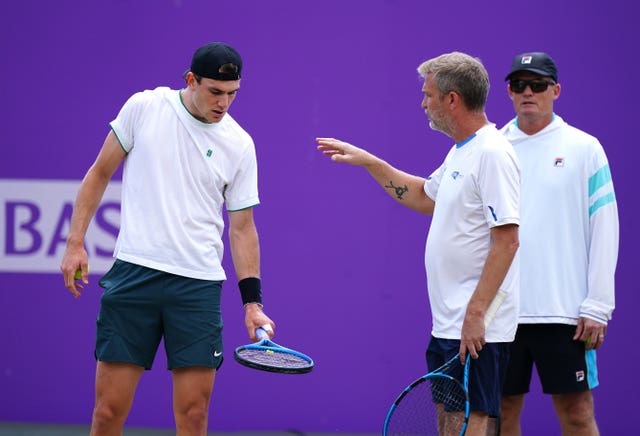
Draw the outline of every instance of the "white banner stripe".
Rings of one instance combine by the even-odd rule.
[[[0,272],[24,272],[43,273],[58,272],[65,246],[73,204],[81,181],[56,180],[0,179],[0,199],[2,206],[0,217]],[[120,202],[121,182],[113,180],[109,185],[94,218],[90,223],[85,240],[92,274],[106,272],[113,262],[112,257],[120,221]]]

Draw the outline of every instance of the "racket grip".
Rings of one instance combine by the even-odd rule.
[[[269,339],[269,336],[267,332],[263,327],[260,327],[256,329],[255,333],[258,340]]]
[[[499,290],[490,305],[487,309],[485,315],[484,323],[485,325],[485,330],[490,325],[498,310],[504,301],[507,295],[504,291]]]

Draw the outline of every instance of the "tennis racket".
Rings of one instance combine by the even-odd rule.
[[[470,411],[468,391],[468,375],[470,359],[468,355],[464,366],[460,361],[460,355],[458,354],[439,368],[421,377],[413,382],[400,394],[391,407],[385,420],[383,436],[411,436],[465,435]]]
[[[245,366],[255,369],[278,373],[291,374],[301,374],[310,372],[314,366],[314,362],[309,356],[294,350],[280,346],[269,339],[268,332],[261,327],[256,330],[256,336],[259,340],[258,342],[249,344],[236,348],[234,352],[234,357],[236,361]]]
[[[460,361],[460,354],[458,353],[443,365],[418,379],[405,388],[392,405],[386,416],[383,429],[383,436],[412,436],[465,435],[470,412],[468,385],[468,377],[471,358],[468,353],[464,364]],[[485,315],[485,328],[488,327],[506,296],[505,292],[499,291],[489,307]]]

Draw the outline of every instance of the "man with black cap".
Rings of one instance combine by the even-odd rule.
[[[131,407],[137,384],[144,370],[151,368],[160,340],[164,339],[168,368],[172,371],[174,416],[178,435],[202,435],[206,433],[209,407],[215,375],[223,360],[222,323],[220,308],[221,284],[227,278],[222,266],[224,222],[221,209],[226,205],[233,262],[245,311],[245,324],[250,338],[255,339],[255,328],[264,327],[272,338],[274,323],[262,310],[258,236],[251,208],[258,204],[256,155],[253,140],[227,112],[240,86],[242,60],[237,51],[225,43],[211,43],[198,48],[185,75],[186,87],[180,91],[162,87],[134,94],[124,105],[115,119],[100,152],[81,184],[75,203],[61,269],[66,287],[77,298],[88,281],[88,258],[84,246],[86,229],[114,172],[124,161],[120,228],[114,253],[115,263],[99,282],[104,289],[97,322],[96,357],[96,401],[93,413],[91,435],[120,434]],[[81,271],[81,282],[73,279],[77,271]]]
[[[520,314],[516,338],[511,347],[510,363],[503,391],[502,410],[502,435],[521,435],[519,418],[535,364],[545,393],[550,394],[564,435],[598,435],[591,389],[598,385],[595,354],[604,342],[606,329],[614,308],[614,278],[618,249],[618,213],[608,160],[600,143],[596,138],[571,126],[555,113],[553,106],[560,93],[556,63],[547,53],[533,52],[516,55],[507,78],[509,94],[517,116],[500,130],[513,145],[519,158],[522,170],[520,247],[521,267]]]

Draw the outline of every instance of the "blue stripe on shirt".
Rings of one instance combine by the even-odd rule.
[[[589,193],[589,197],[591,197],[600,189],[604,186],[611,183],[612,179],[609,165],[605,165],[590,177],[588,183]],[[589,216],[591,216],[600,208],[616,201],[614,192],[610,192],[595,200],[589,209]]]
[[[600,208],[610,203],[616,202],[615,201],[615,195],[612,191],[606,195],[602,197],[601,197],[592,204],[589,209],[589,215],[590,217]]]
[[[611,174],[610,170],[609,165],[605,165],[589,178],[589,198],[599,189],[603,186],[611,182],[612,180]]]

